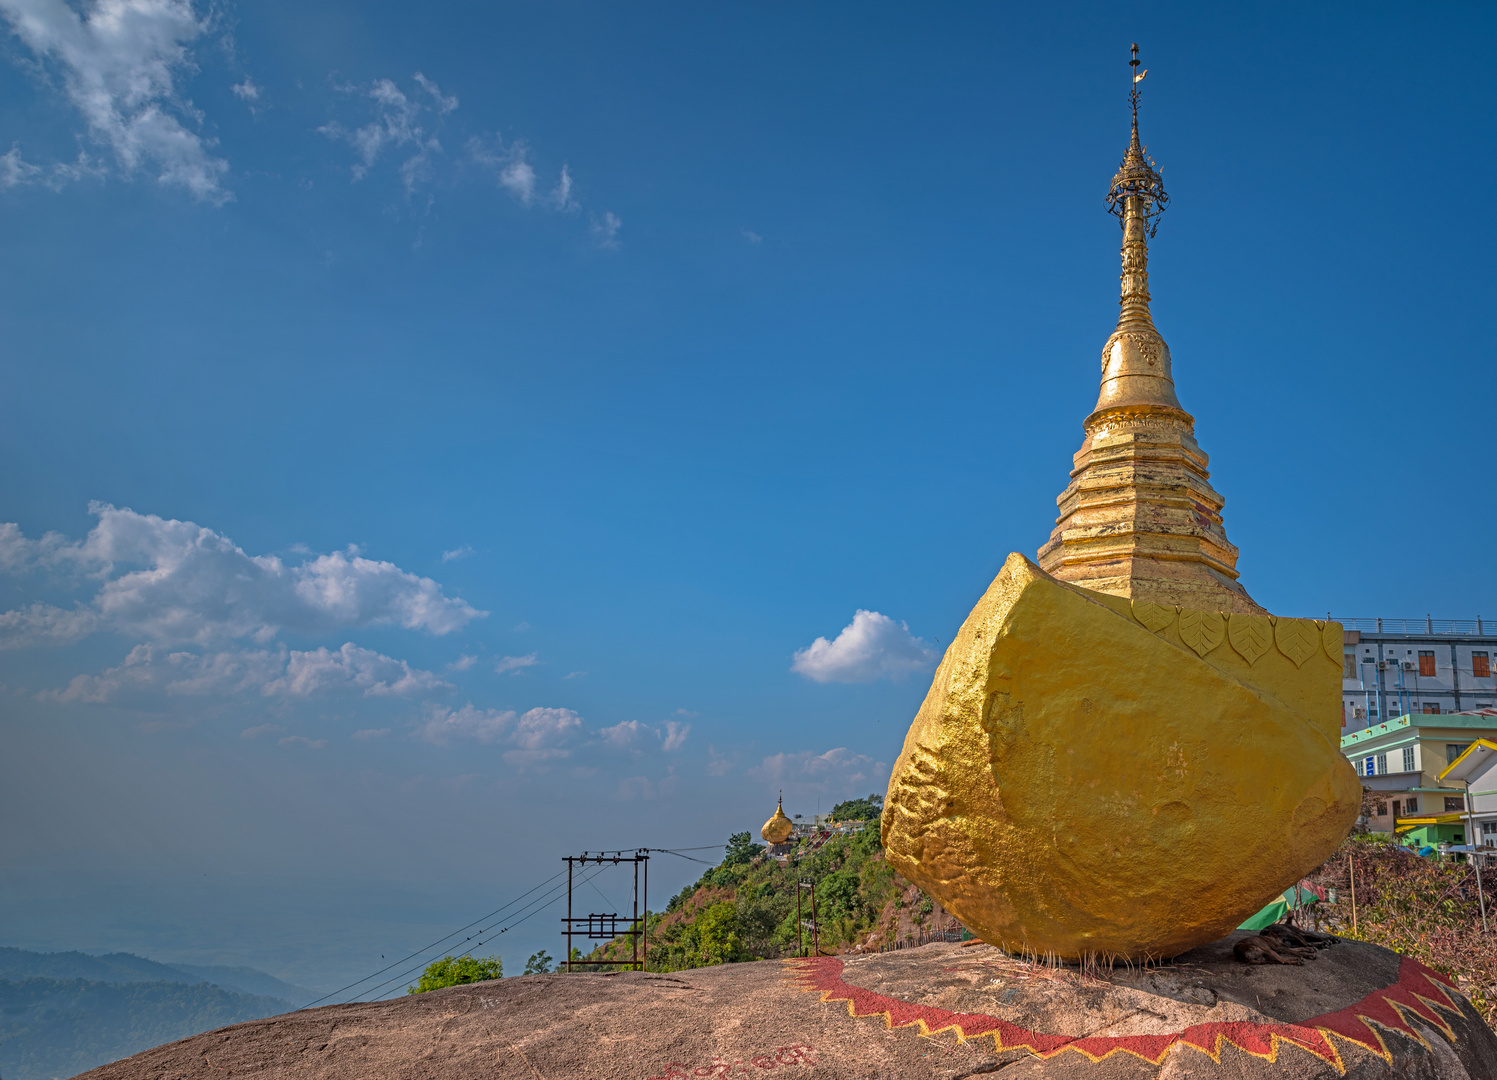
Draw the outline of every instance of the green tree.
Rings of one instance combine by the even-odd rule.
[[[552,959],[545,950],[541,950],[531,956],[527,961],[523,974],[545,974],[551,972]]]
[[[872,821],[881,817],[883,797],[874,793],[864,798],[849,800],[836,804],[831,811],[832,819],[839,821]]]
[[[752,842],[751,834],[746,831],[732,834],[726,846],[726,851],[722,866],[729,867],[747,864],[763,851],[763,846]]]
[[[710,906],[695,920],[694,927],[697,938],[697,962],[701,967],[725,963],[735,959],[740,949],[741,939],[736,904],[731,901],[723,901]]]
[[[415,985],[408,987],[407,994],[421,993],[456,985],[474,983],[502,978],[502,961],[498,955],[486,958],[446,956],[428,965]]]

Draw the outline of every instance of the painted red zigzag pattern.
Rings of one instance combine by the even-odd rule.
[[[1200,1024],[1170,1034],[1079,1038],[1034,1032],[985,1014],[955,1012],[906,1002],[843,982],[844,962],[835,956],[790,961],[796,973],[792,981],[804,991],[820,991],[822,1001],[846,1002],[850,1017],[882,1016],[890,1029],[918,1024],[923,1035],[954,1029],[962,1040],[992,1037],[998,1050],[1026,1049],[1042,1059],[1073,1051],[1097,1063],[1116,1053],[1130,1053],[1157,1066],[1176,1045],[1191,1047],[1220,1063],[1221,1048],[1228,1043],[1247,1053],[1275,1062],[1282,1045],[1292,1045],[1324,1059],[1344,1074],[1346,1067],[1331,1035],[1347,1040],[1391,1062],[1392,1055],[1378,1028],[1398,1032],[1429,1045],[1407,1020],[1412,1014],[1455,1040],[1455,1032],[1439,1010],[1460,1014],[1460,998],[1454,982],[1409,958],[1403,957],[1397,982],[1344,1009],[1293,1024],[1241,1022]]]

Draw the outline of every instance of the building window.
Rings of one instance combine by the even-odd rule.
[[[1355,654],[1346,654],[1344,657],[1344,665],[1343,678],[1347,680],[1356,680],[1359,678],[1358,671],[1358,667]]]
[[[1447,760],[1447,764],[1453,764],[1467,748],[1470,744],[1446,744]]]
[[[1400,800],[1393,800],[1392,805],[1393,816],[1396,820],[1400,815]]]
[[[1484,651],[1472,651],[1472,669],[1474,677],[1489,677],[1491,673],[1488,653]]]
[[[1460,797],[1445,797],[1444,801],[1445,813],[1465,811],[1464,800]]]
[[[1484,835],[1492,835],[1497,834],[1497,822],[1482,822],[1482,831]]]
[[[1388,772],[1387,758],[1387,754],[1378,754],[1376,758],[1377,774],[1384,775]]]
[[[1423,706],[1423,714],[1439,715],[1441,711],[1439,703],[1435,702],[1427,703]]]
[[[1405,802],[1405,810],[1406,814],[1411,815],[1417,814],[1419,810],[1418,798],[1414,797],[1408,797]]]
[[[1413,747],[1409,746],[1402,749],[1403,769],[1404,772],[1413,772],[1415,768],[1415,756]]]
[[[1419,673],[1420,677],[1430,677],[1436,675],[1435,651],[1420,650],[1418,654]]]

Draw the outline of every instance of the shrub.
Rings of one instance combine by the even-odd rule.
[[[408,988],[407,994],[421,993],[456,985],[474,983],[502,978],[502,962],[500,956],[492,956],[487,958],[447,956],[428,965],[415,985]]]

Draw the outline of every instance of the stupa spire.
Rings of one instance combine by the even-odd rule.
[[[1140,84],[1146,75],[1134,43],[1130,62],[1131,138],[1106,198],[1108,210],[1118,217],[1122,230],[1119,322],[1103,348],[1098,402],[1083,424],[1085,439],[1075,458],[1070,483],[1057,501],[1060,513],[1050,539],[1038,553],[1040,565],[1052,575],[1079,586],[1149,602],[1205,610],[1262,612],[1237,581],[1237,549],[1227,541],[1220,514],[1225,500],[1209,485],[1208,458],[1195,441],[1193,417],[1184,410],[1176,394],[1169,348],[1152,321],[1148,273],[1148,244],[1169,201],[1160,173],[1139,136]]]

